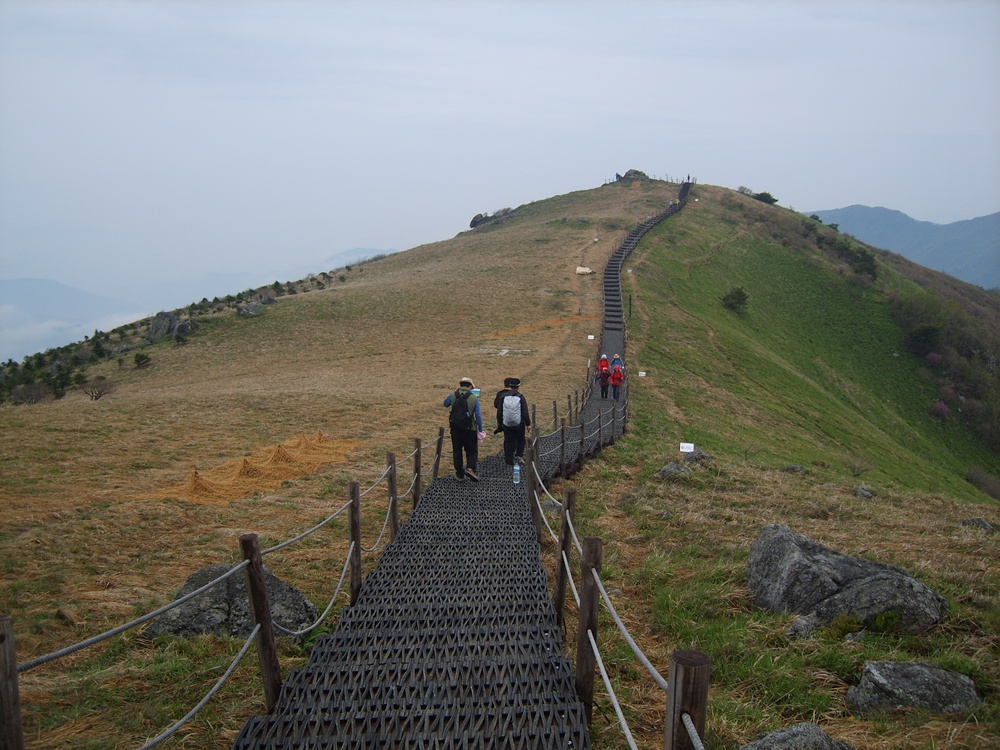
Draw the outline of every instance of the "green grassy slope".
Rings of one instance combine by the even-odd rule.
[[[637,419],[658,421],[679,439],[699,443],[707,450],[736,457],[752,450],[759,461],[776,468],[796,464],[831,468],[831,477],[843,472],[846,463],[870,466],[865,482],[898,489],[944,491],[968,499],[983,497],[963,479],[969,464],[1000,471],[1000,458],[955,419],[938,422],[929,412],[937,398],[935,385],[924,375],[922,362],[905,350],[902,332],[892,318],[885,292],[901,283],[887,267],[870,288],[858,283],[855,275],[819,253],[806,238],[783,225],[792,220],[782,208],[756,206],[740,195],[701,190],[707,197],[694,204],[676,221],[664,224],[648,241],[632,280],[644,317],[633,320],[629,333],[642,343],[632,363],[650,372],[651,381],[638,381]],[[656,383],[656,391],[669,394],[679,414],[663,424],[655,405],[643,409],[644,382]],[[739,315],[722,306],[719,299],[733,286],[741,286],[751,295],[746,311]]]
[[[802,230],[802,217],[720,188],[698,186],[687,209],[650,233],[627,263],[626,294],[632,296],[628,351],[632,414],[631,432],[574,478],[581,500],[578,529],[605,539],[605,585],[621,592],[616,606],[649,629],[640,643],[656,665],[665,665],[670,650],[689,647],[704,651],[713,659],[709,736],[713,747],[736,748],[763,732],[814,720],[834,737],[860,748],[996,747],[1000,737],[998,633],[1000,622],[999,536],[961,525],[962,518],[981,517],[1000,523],[1000,504],[963,480],[969,464],[999,473],[1000,458],[955,419],[938,422],[929,414],[938,390],[918,359],[906,351],[888,305],[890,290],[909,283],[884,266],[871,284],[819,251]],[[920,637],[875,632],[856,642],[842,639],[849,628],[833,628],[805,641],[793,641],[784,634],[794,616],[762,612],[753,605],[744,577],[747,552],[762,526],[779,522],[843,552],[900,566],[948,599],[951,609],[945,622]],[[862,718],[851,716],[843,697],[859,678],[864,662],[879,659],[930,661],[971,676],[985,696],[985,705],[969,715],[946,717],[916,712]],[[600,633],[620,678],[616,689],[652,747],[657,735],[651,721],[658,704],[611,626]],[[664,481],[655,474],[669,460],[679,461],[681,441],[694,443],[714,459],[685,480]],[[727,311],[719,298],[736,285],[750,294],[745,313]],[[617,747],[620,738],[610,721],[595,726],[598,747]],[[874,498],[859,498],[854,490],[862,482],[874,491]],[[803,471],[783,471],[797,463]]]

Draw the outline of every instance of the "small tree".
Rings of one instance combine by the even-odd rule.
[[[98,400],[105,395],[110,394],[113,390],[112,382],[103,376],[98,376],[83,387],[83,392],[89,396],[92,401]]]
[[[148,367],[151,363],[151,358],[147,355],[143,353],[137,353],[134,357],[134,364],[137,369],[143,369]]]
[[[726,294],[721,297],[722,304],[728,309],[734,312],[740,313],[744,312],[746,307],[749,296],[747,292],[741,287],[732,287]]]
[[[760,192],[753,195],[753,197],[757,200],[767,204],[774,204],[778,202],[778,199],[768,192]]]

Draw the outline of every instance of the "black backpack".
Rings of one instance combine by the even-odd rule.
[[[452,429],[458,429],[473,430],[473,416],[470,411],[468,403],[470,392],[461,393],[460,391],[456,391],[453,398],[449,419],[449,424]]]

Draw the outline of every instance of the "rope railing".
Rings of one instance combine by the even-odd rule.
[[[669,686],[667,680],[662,677],[639,647],[625,626],[611,600],[602,582],[598,571],[592,569],[592,573],[605,605],[608,609],[619,631],[628,644],[639,661],[647,670],[657,684],[664,692],[668,692]]]
[[[164,613],[187,602],[212,588],[241,570],[247,567],[248,563],[244,561],[217,578],[205,584],[196,590],[176,600],[134,620],[72,645],[51,653],[17,665],[17,673],[26,672],[36,667],[56,660],[97,644],[147,622]]]
[[[588,630],[587,634],[590,645],[597,664],[600,670],[601,675],[617,716],[621,727],[631,750],[638,750],[628,724],[623,713],[600,654],[596,641],[592,632]]]
[[[197,715],[204,706],[218,691],[227,680],[248,651],[251,644],[262,627],[258,623],[247,638],[242,647],[225,672],[203,698],[181,719],[162,733],[142,746],[139,750],[149,750],[171,737]]]
[[[372,547],[365,547],[362,543],[361,548],[362,551],[371,553],[377,550],[381,544],[382,540],[389,525],[393,510],[392,503],[388,503],[385,518],[382,527],[376,540]]]
[[[324,622],[341,591],[345,577],[350,565],[351,553],[354,548],[354,542],[351,542],[341,573],[337,586],[325,609],[316,621],[305,628],[297,631],[293,631],[285,628],[278,623],[274,623],[274,627],[281,632],[292,637],[302,637],[307,635]]]
[[[341,514],[350,507],[350,502],[343,504],[339,509],[322,521],[311,528],[295,537],[261,551],[261,555],[271,554],[302,540],[322,528]]]

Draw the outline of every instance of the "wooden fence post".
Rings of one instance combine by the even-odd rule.
[[[669,663],[667,705],[664,739],[664,750],[693,750],[696,746],[692,743],[681,716],[686,713],[690,716],[699,736],[703,737],[707,710],[710,673],[710,659],[706,654],[693,650],[678,650],[671,654]]]
[[[572,395],[567,393],[567,413],[566,418],[572,423],[574,418],[573,415],[573,410]]]
[[[444,433],[444,427],[439,427],[439,433],[436,441],[435,456],[432,468],[432,480],[437,479],[439,470],[443,447]]]
[[[413,502],[413,508],[417,508],[422,490],[422,441],[419,437],[414,440],[415,453],[414,458],[414,465],[413,494],[412,498]]]
[[[559,424],[558,409],[557,401],[553,399],[553,431],[557,428]]]
[[[581,566],[582,583],[581,588],[580,617],[578,627],[576,673],[576,684],[578,697],[584,705],[588,726],[592,723],[594,686],[596,667],[596,657],[593,651],[587,633],[592,632],[596,644],[598,634],[599,590],[593,576],[593,571],[601,572],[602,540],[596,536],[583,539],[583,552]]]
[[[0,720],[0,747],[4,750],[25,750],[19,693],[15,637],[11,618],[7,615],[0,615]]]
[[[563,561],[564,554],[569,561],[569,554],[572,549],[572,538],[570,530],[570,522],[574,516],[577,492],[575,487],[564,488],[559,547],[557,554],[554,600],[557,616],[557,621],[560,627],[564,624],[564,613],[566,593],[569,574]]]
[[[389,516],[390,540],[395,540],[399,527],[398,500],[397,468],[395,454],[392,452],[387,452],[386,457],[386,463],[388,471],[387,476],[387,482],[389,502],[388,514]]]
[[[577,388],[574,392],[574,421],[579,421],[580,417],[580,402],[579,391]]]
[[[259,660],[267,707],[269,712],[277,702],[282,682],[268,597],[259,543],[257,534],[242,534],[240,541],[243,559],[249,561],[246,571],[247,588],[255,623],[260,626],[256,639]]]
[[[360,497],[360,486],[358,482],[352,480],[348,485],[348,491],[350,504],[349,515],[350,538],[354,546],[351,556],[350,571],[350,591],[351,605],[355,604],[360,593],[362,581],[361,549],[361,520]]]

